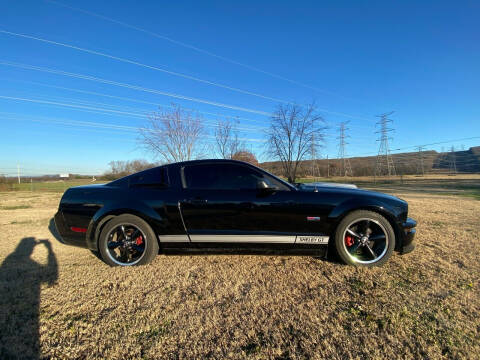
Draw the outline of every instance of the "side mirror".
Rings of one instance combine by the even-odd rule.
[[[263,180],[258,180],[257,185],[257,189],[262,190],[260,189],[265,189],[269,188],[268,184]]]
[[[272,187],[267,184],[264,180],[259,180],[257,183],[257,191],[263,194],[270,194],[275,192],[279,190],[277,187]]]

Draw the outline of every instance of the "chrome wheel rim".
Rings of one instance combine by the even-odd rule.
[[[373,219],[367,218],[363,218],[355,220],[349,224],[343,234],[343,245],[346,252],[349,257],[353,262],[361,264],[370,264],[380,261],[385,255],[390,245],[390,240],[387,232],[384,226],[379,222]]]
[[[106,253],[113,262],[122,266],[129,266],[137,264],[142,259],[145,254],[147,238],[143,232],[136,226],[132,224],[125,223],[117,226],[110,231],[107,236],[107,240],[105,246]]]

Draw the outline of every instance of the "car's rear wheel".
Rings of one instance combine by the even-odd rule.
[[[116,217],[106,223],[101,232],[99,240],[99,250],[103,261],[112,266],[131,266],[149,264],[159,252],[158,242],[152,229],[144,220],[136,216],[128,214],[124,214]]]
[[[335,238],[335,247],[338,254],[343,261],[348,264],[358,266],[374,266],[384,264],[391,256],[395,247],[395,233],[389,221],[379,214],[375,212],[363,210],[359,210],[351,213],[342,220],[337,228]]]

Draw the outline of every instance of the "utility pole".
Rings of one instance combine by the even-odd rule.
[[[17,172],[18,184],[22,183],[21,182],[20,171],[20,166],[21,165],[17,164]]]
[[[316,147],[315,138],[313,134],[312,136],[311,149],[311,156],[312,166],[311,173],[312,171],[312,176],[314,179],[314,181],[316,177],[320,177],[320,172],[317,161],[316,160]]]
[[[393,129],[388,127],[388,124],[393,122],[393,120],[389,119],[388,116],[394,113],[393,111],[391,112],[378,115],[381,119],[376,123],[381,126],[379,131],[375,132],[380,134],[380,138],[376,141],[380,141],[379,151],[376,160],[375,171],[374,176],[383,175],[391,176],[396,174],[396,173],[392,157],[390,153],[389,142],[392,138],[388,135]]]
[[[423,152],[423,146],[417,146],[418,155],[419,157],[419,161],[417,164],[417,173],[420,173],[419,169],[420,170],[423,177],[425,175],[424,170]]]
[[[455,150],[454,146],[452,146],[450,151],[451,153],[449,159],[449,167],[450,171],[454,173],[455,175],[457,172],[456,163],[456,159]]]
[[[346,153],[345,148],[348,143],[345,140],[347,136],[345,135],[345,131],[349,129],[344,126],[349,123],[348,122],[348,121],[344,122],[341,122],[339,128],[339,136],[336,138],[339,139],[339,148],[338,157],[341,161],[341,175],[346,177],[349,176],[353,176],[351,167],[349,159],[346,157]]]
[[[327,154],[327,156],[327,178],[329,178],[330,173],[329,158]]]

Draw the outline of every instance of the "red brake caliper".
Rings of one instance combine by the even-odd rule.
[[[354,238],[352,236],[348,235],[346,235],[345,238],[345,244],[349,247],[353,245],[354,243]]]
[[[141,245],[143,243],[143,239],[142,236],[139,236],[135,239],[136,245]]]

